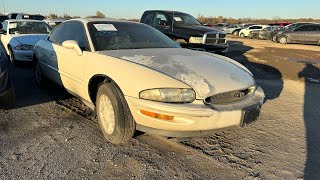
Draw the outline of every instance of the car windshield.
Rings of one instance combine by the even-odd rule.
[[[159,31],[149,26],[141,24],[128,22],[89,22],[88,25],[90,35],[96,51],[112,50],[127,49],[136,49],[159,48],[180,48],[180,46],[168,37]]]
[[[182,13],[172,13],[171,15],[170,13],[170,18],[175,20],[174,21],[175,25],[201,25],[197,19],[192,16],[188,14]]]
[[[51,32],[52,28],[44,22],[37,22],[29,21],[31,22],[25,21],[20,21],[16,22],[10,22],[9,25],[9,34],[48,34]]]

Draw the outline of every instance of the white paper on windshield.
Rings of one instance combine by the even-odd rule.
[[[95,28],[99,31],[118,31],[114,26],[113,24],[94,24]]]
[[[23,17],[28,19],[29,17],[29,15],[23,15],[25,16]]]
[[[12,29],[17,27],[17,23],[9,23],[9,29]]]
[[[180,22],[183,20],[179,17],[174,17],[174,20]]]

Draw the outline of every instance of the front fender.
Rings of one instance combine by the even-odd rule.
[[[119,87],[125,96],[139,98],[139,93],[143,90],[157,88],[189,88],[191,87],[180,81],[170,77],[162,73],[147,67],[131,62],[108,56],[95,53],[91,53],[88,60],[85,65],[84,74],[84,80],[87,85],[87,91],[88,93],[89,83],[91,78],[97,75],[104,75],[111,78]],[[91,102],[89,92],[84,99]]]

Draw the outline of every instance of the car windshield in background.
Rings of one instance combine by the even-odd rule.
[[[9,25],[9,34],[18,34],[48,34],[51,32],[52,28],[44,22],[30,22],[23,21],[19,22],[11,22]]]
[[[180,48],[180,46],[172,40],[162,33],[158,31],[153,28],[146,25],[126,22],[90,22],[88,25],[89,31],[96,51],[112,50],[127,49],[135,49],[158,48]]]
[[[180,13],[175,13],[173,14],[172,12],[171,18],[172,20],[172,16],[173,17],[175,25],[201,25],[197,19],[192,16],[188,14]]]

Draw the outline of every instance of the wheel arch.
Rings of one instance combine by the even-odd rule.
[[[98,90],[99,85],[102,83],[113,83],[119,90],[123,95],[122,91],[119,86],[113,79],[106,75],[102,74],[97,74],[90,78],[88,85],[88,93],[91,101],[95,106],[96,102],[96,97]]]

